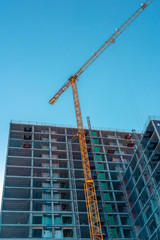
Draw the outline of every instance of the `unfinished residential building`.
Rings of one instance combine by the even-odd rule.
[[[0,238],[11,239],[35,239],[39,238],[46,239],[60,239],[89,240],[90,238],[84,191],[84,182],[80,148],[78,138],[71,142],[72,137],[77,133],[77,129],[69,127],[62,127],[51,125],[11,122],[10,127],[7,157],[2,201],[1,218],[1,229]],[[92,130],[89,122],[89,127],[85,131],[92,176],[95,183],[103,235],[104,239],[137,239],[146,229],[145,225],[139,229],[138,224],[138,213],[136,219],[133,213],[131,206],[129,193],[136,185],[127,184],[129,174],[133,178],[130,168],[132,167],[134,160],[136,166],[138,161],[136,157],[142,153],[134,152],[140,148],[139,142],[141,135],[134,132],[103,130]],[[158,171],[154,172],[155,164],[158,168],[159,155],[157,153],[158,160],[150,161],[150,166],[147,161],[147,165],[156,175],[154,188],[158,186]],[[150,192],[150,200],[145,199],[149,205],[146,211],[153,211],[153,200],[152,192],[153,186],[148,187],[147,191],[148,197]],[[154,201],[155,211],[155,216],[150,215],[148,218],[153,217],[152,226],[156,223],[158,225],[157,203]],[[136,204],[136,200],[141,201],[138,195],[132,204]],[[149,223],[146,220],[145,224],[149,227]],[[147,137],[143,143],[147,144]],[[129,191],[128,186],[133,186]],[[158,145],[154,145],[158,150]],[[140,176],[142,173],[140,168]]]
[[[136,234],[138,237],[138,239],[147,240],[149,239],[154,240],[160,240],[160,121],[156,120],[150,120],[145,130],[141,140],[137,145],[137,149],[132,159],[124,176],[124,182],[128,200],[132,216],[136,230]]]

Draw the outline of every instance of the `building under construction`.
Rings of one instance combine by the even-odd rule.
[[[84,192],[84,180],[80,146],[78,138],[71,139],[77,134],[77,128],[38,124],[11,122],[10,127],[2,201],[1,218],[1,228],[0,239],[35,239],[39,238],[46,239],[60,239],[89,240],[90,236]],[[159,231],[160,225],[160,186],[159,182],[160,172],[160,121],[156,121],[150,120],[143,135],[134,131],[129,132],[114,130],[93,130],[90,125],[85,131],[92,178],[94,179],[103,235],[103,239],[135,239],[156,240],[160,239]]]

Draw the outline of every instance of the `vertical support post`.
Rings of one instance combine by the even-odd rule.
[[[84,187],[85,196],[86,200],[86,203],[88,218],[90,232],[90,236],[91,240],[103,240],[101,225],[97,200],[94,182],[92,179],[91,174],[90,166],[87,148],[85,136],[85,132],[83,128],[83,123],[82,119],[80,106],[78,94],[77,85],[76,83],[77,79],[73,77],[71,80],[72,82],[72,87],[73,95],[75,110],[76,117],[78,130],[79,136],[80,147],[81,151],[82,163],[84,175],[85,182]]]
[[[87,117],[87,121],[88,127],[91,143],[91,147],[93,155],[93,156],[95,163],[96,173],[98,181],[98,183],[100,191],[102,203],[103,210],[106,226],[106,230],[108,235],[108,239],[112,239],[111,231],[110,230],[109,225],[108,214],[106,209],[106,205],[103,191],[102,183],[100,177],[100,173],[99,169],[98,164],[95,158],[96,158],[95,149],[93,138],[91,130],[91,124],[90,119],[91,118]]]
[[[30,185],[30,210],[29,225],[29,236],[31,239],[32,235],[32,221],[33,215],[32,217],[33,205],[33,164],[34,158],[33,160],[34,156],[34,126],[32,126],[32,131],[31,146],[31,173],[30,178],[31,176],[30,182],[31,180]]]
[[[49,151],[50,167],[50,174],[51,178],[50,179],[51,195],[51,211],[52,227],[52,237],[54,237],[54,226],[53,228],[54,222],[54,216],[53,212],[54,212],[53,195],[53,184],[52,169],[52,148],[51,143],[52,139],[51,134],[51,127],[49,127]]]
[[[72,191],[72,208],[74,211],[74,224],[76,227],[75,226],[76,231],[76,235],[75,233],[74,238],[79,239],[81,239],[81,233],[80,226],[79,213],[78,209],[77,194],[76,186],[75,175],[73,159],[72,150],[72,146],[71,141],[68,141],[67,144],[67,149],[69,162],[67,163],[69,163],[69,167],[70,171],[69,170],[70,178],[70,184]]]

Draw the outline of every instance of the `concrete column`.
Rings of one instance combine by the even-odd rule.
[[[30,210],[29,225],[30,223],[29,232],[29,238],[33,237],[32,236],[32,221],[33,215],[32,217],[33,205],[33,173],[34,157],[34,126],[32,126],[32,137],[31,152],[31,174],[30,179],[31,177],[30,185],[30,189],[31,187],[30,192]]]
[[[54,225],[53,227],[54,223],[54,211],[53,196],[53,185],[52,170],[52,157],[51,142],[52,141],[51,134],[51,127],[49,127],[49,150],[50,166],[50,174],[51,178],[50,182],[51,190],[51,205],[52,221],[52,237],[54,237]]]

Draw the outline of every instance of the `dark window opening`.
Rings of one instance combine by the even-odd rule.
[[[42,236],[42,229],[33,229],[33,237],[41,238]]]
[[[33,219],[33,224],[42,224],[42,216],[34,216]]]
[[[63,237],[73,237],[73,230],[71,229],[64,229],[63,232]]]
[[[72,224],[72,217],[62,217],[63,221],[63,224]]]
[[[31,140],[32,138],[32,136],[30,135],[25,135],[22,137],[26,140]]]
[[[24,127],[24,131],[27,132],[31,132],[32,130],[32,128],[30,127]]]

